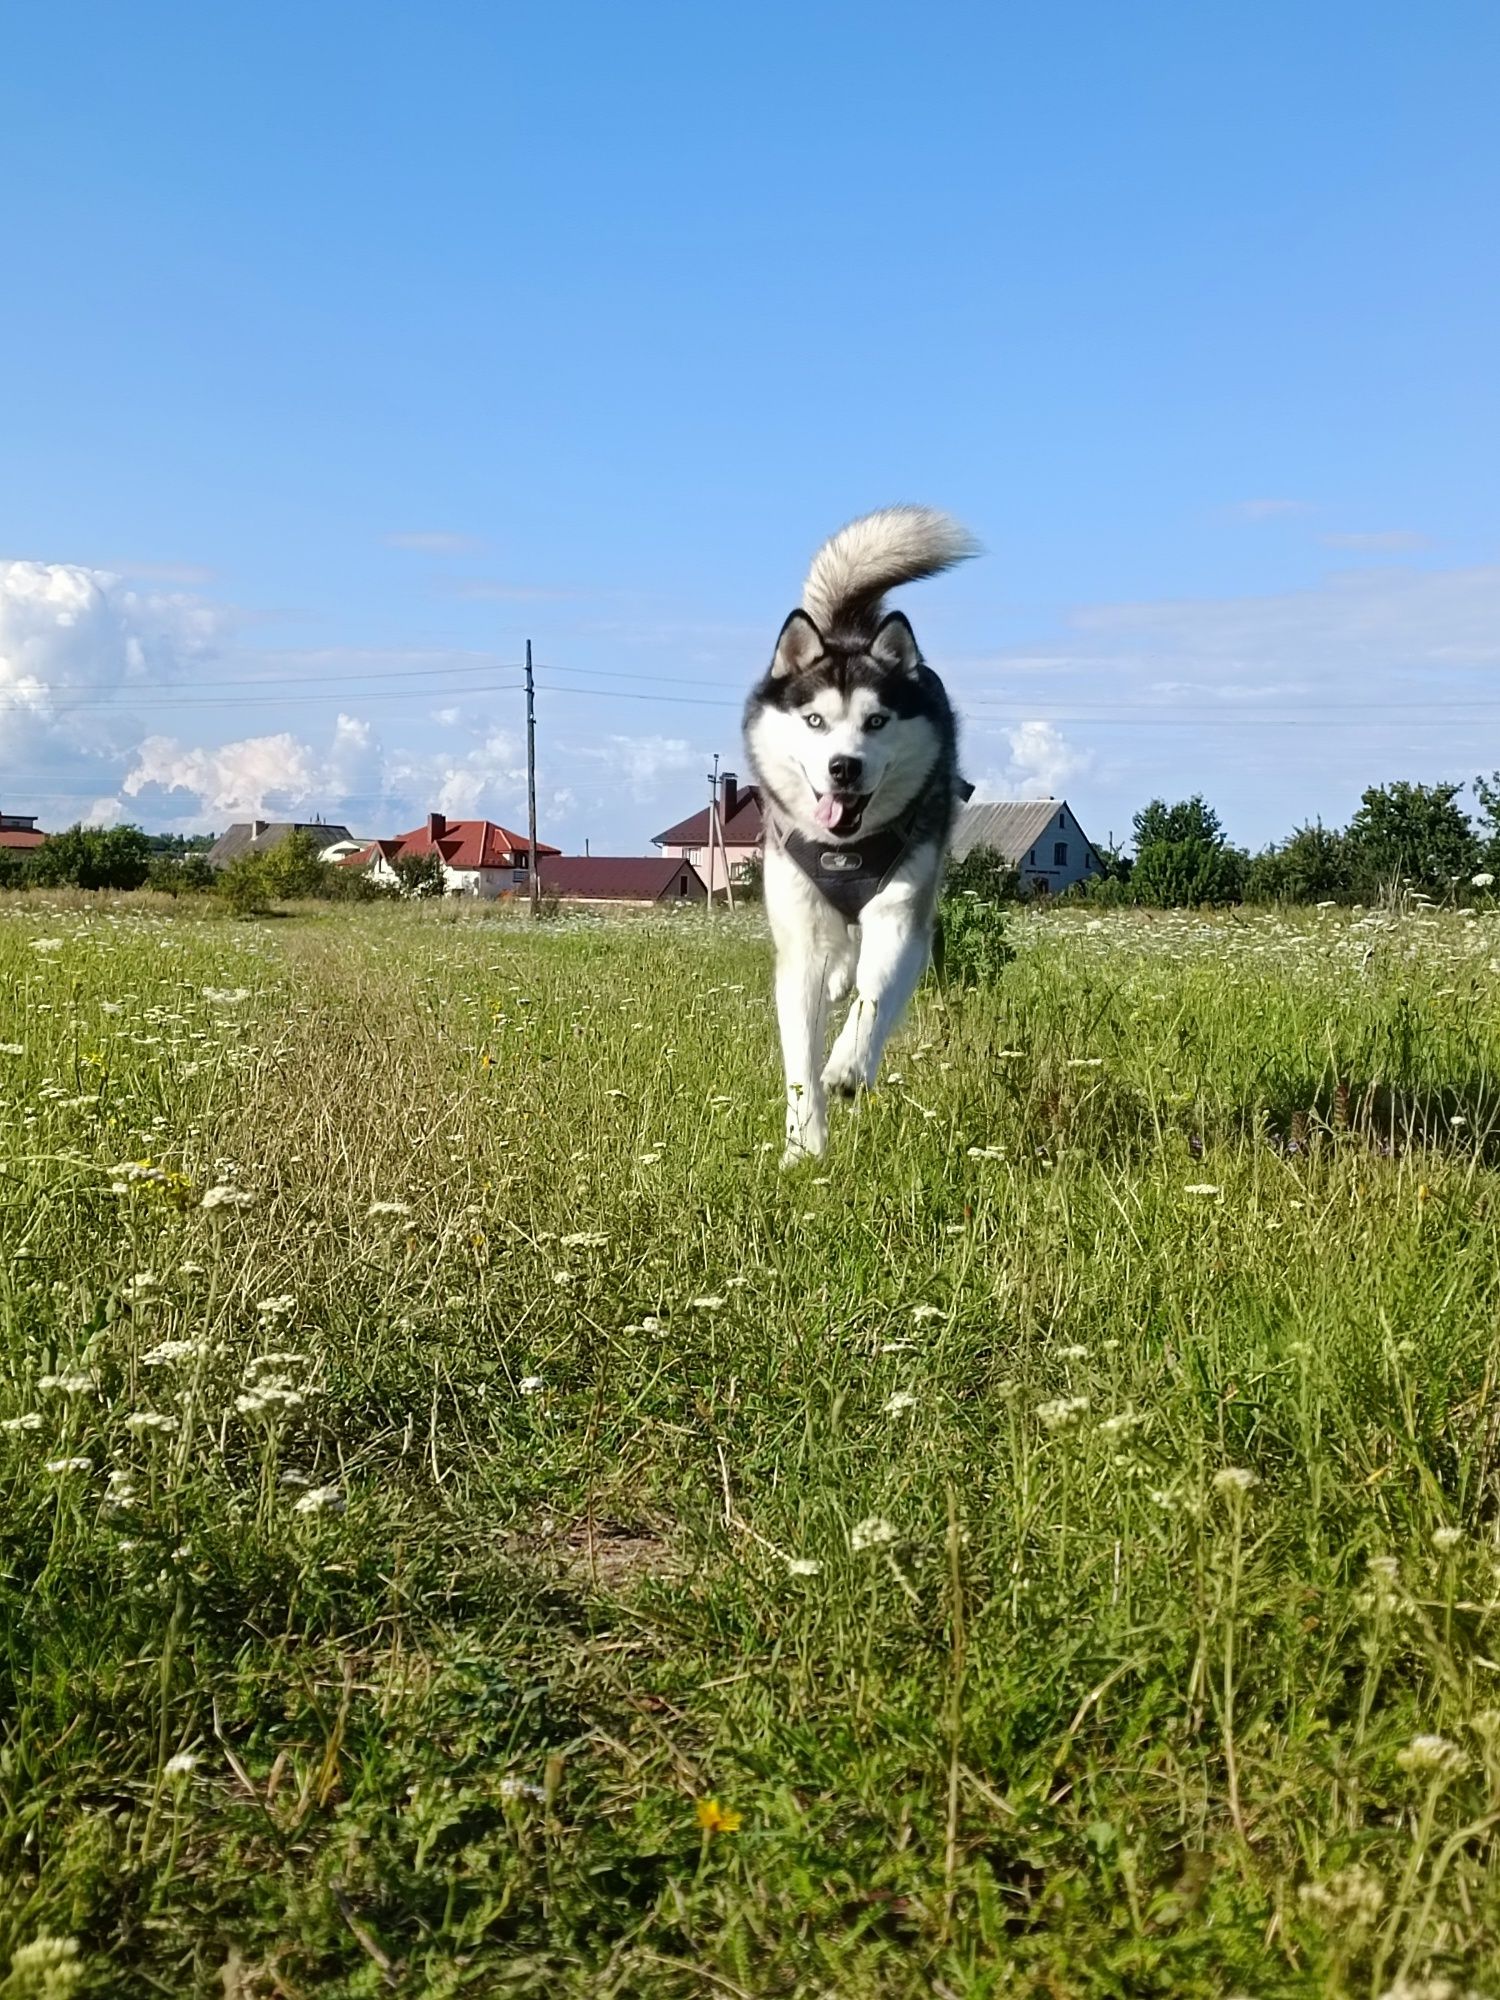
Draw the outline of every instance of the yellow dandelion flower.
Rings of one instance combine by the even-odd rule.
[[[707,1834],[732,1833],[740,1829],[742,1822],[742,1813],[722,1806],[716,1799],[709,1798],[696,1801],[696,1816],[699,1827]]]

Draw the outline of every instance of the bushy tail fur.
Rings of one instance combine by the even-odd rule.
[[[848,523],[821,547],[812,560],[803,590],[803,607],[825,637],[870,638],[878,624],[887,590],[932,575],[980,552],[978,543],[952,518],[934,509],[901,505],[872,513]]]

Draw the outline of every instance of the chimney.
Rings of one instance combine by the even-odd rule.
[[[251,826],[251,839],[256,839],[263,835],[267,830],[269,823],[262,819],[252,819]]]
[[[721,824],[726,824],[736,814],[738,802],[737,774],[725,771],[721,779],[722,795]]]
[[[429,813],[427,823],[427,829],[430,841],[436,843],[444,837],[446,832],[446,819],[443,813]]]

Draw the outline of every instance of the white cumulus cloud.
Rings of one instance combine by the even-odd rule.
[[[1089,754],[1073,747],[1054,723],[1045,720],[1027,720],[1002,732],[1010,747],[1010,759],[1001,771],[986,774],[975,786],[979,797],[1031,798],[1061,795],[1069,780],[1086,772],[1092,760]]]

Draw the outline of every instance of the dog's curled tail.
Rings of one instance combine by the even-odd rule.
[[[835,633],[869,637],[878,623],[885,593],[896,586],[930,576],[979,553],[979,543],[952,518],[935,509],[898,505],[860,517],[842,528],[819,549],[810,565],[803,591],[803,608],[826,637]]]

